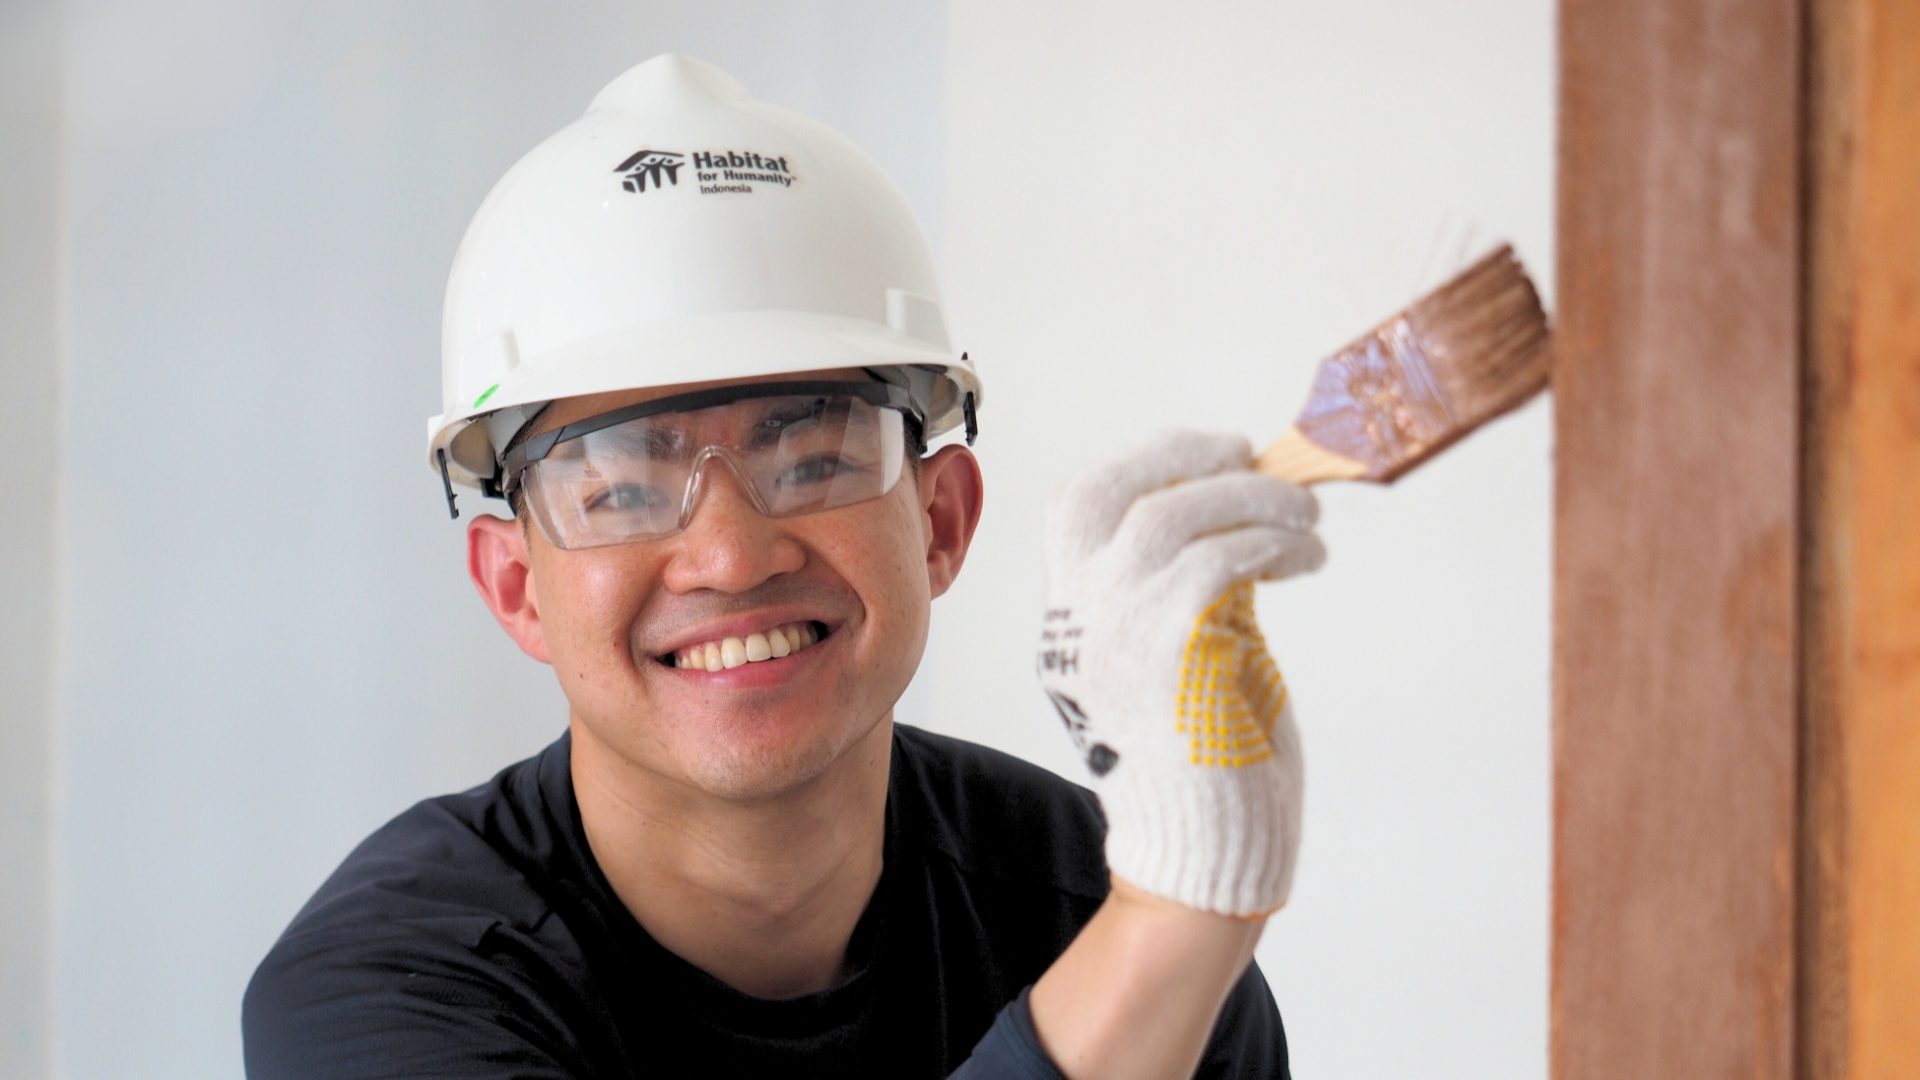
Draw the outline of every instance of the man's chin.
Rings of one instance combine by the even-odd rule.
[[[822,733],[812,738],[797,740],[767,739],[763,733],[742,733],[733,738],[714,739],[689,749],[689,759],[682,762],[682,771],[688,783],[711,797],[739,803],[761,802],[792,797],[823,782],[840,766],[851,766],[857,743],[873,732],[874,724],[842,728],[836,737]]]

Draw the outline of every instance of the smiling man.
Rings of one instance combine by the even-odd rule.
[[[468,523],[469,573],[490,611],[523,652],[553,668],[569,707],[564,736],[470,792],[424,801],[363,841],[301,911],[256,973],[244,1005],[247,1071],[258,1078],[755,1076],[1040,1077],[1286,1076],[1286,1048],[1276,1007],[1250,957],[1266,917],[1286,901],[1299,834],[1299,753],[1285,690],[1252,620],[1251,583],[1311,569],[1322,557],[1306,492],[1251,473],[1244,439],[1171,434],[1062,488],[1047,525],[1050,590],[1036,666],[1087,763],[1095,794],[995,751],[894,723],[893,709],[922,658],[933,603],[959,575],[983,507],[982,472],[966,445],[928,442],[976,426],[982,386],[971,360],[948,347],[926,240],[892,182],[839,134],[760,101],[710,65],[668,55],[634,68],[502,178],[469,227],[448,285],[443,412],[429,423],[429,455],[452,508],[456,483],[508,500],[514,519],[481,516]]]

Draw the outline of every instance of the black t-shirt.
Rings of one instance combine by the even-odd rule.
[[[406,1077],[601,1078],[707,1076],[945,1077],[965,1061],[1000,1013],[1056,959],[1103,900],[1107,887],[1098,805],[1090,792],[998,751],[896,725],[882,876],[851,938],[844,982],[829,990],[779,1002],[749,997],[704,973],[656,943],[623,907],[590,854],[572,790],[567,736],[469,792],[420,802],[362,842],[299,913],[254,974],[243,1008],[246,1066],[252,1080]],[[1282,1023],[1262,976],[1251,966],[1227,1001],[1199,1075],[1268,1078],[1288,1076]],[[993,1055],[1030,1051],[1002,1044],[1031,1027],[1003,1020],[990,1041]]]

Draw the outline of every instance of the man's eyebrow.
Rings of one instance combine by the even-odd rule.
[[[799,424],[816,420],[825,412],[826,402],[816,399],[776,402],[766,406],[746,433],[746,445],[751,448],[765,447],[776,441],[785,430]]]
[[[646,453],[651,458],[667,461],[677,461],[685,458],[687,454],[687,442],[683,432],[671,429],[649,426],[646,431]]]
[[[801,401],[788,401],[769,404],[759,417],[756,426],[771,425],[787,426],[799,422],[818,418],[824,410],[825,402],[821,399],[810,399]]]
[[[556,444],[551,456],[592,456],[596,447],[604,451],[629,452],[638,451],[655,460],[670,461],[683,460],[687,455],[687,441],[685,433],[674,429],[648,425],[638,432],[615,427]]]

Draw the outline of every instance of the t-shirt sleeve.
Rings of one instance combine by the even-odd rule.
[[[1030,988],[1024,990],[998,1014],[993,1024],[965,1062],[947,1080],[1065,1080],[1039,1045],[1028,1003]]]
[[[1290,1080],[1288,1054],[1280,1016],[1264,977],[1255,964],[1249,966],[1226,1000],[1195,1075],[1206,1080]],[[1029,1007],[1030,986],[1000,1012],[991,1028],[950,1080],[1065,1080],[1039,1044]]]
[[[243,999],[242,1022],[246,1074],[250,1080],[370,1080],[377,1078],[492,1078],[520,1080],[566,1080],[582,1076],[539,1002],[527,1000],[526,988],[450,951],[433,948],[431,936],[376,942],[330,942],[318,935],[283,939],[257,971]]]
[[[1195,1077],[1210,1080],[1290,1080],[1289,1054],[1280,1014],[1267,982],[1256,964],[1250,964],[1226,999]]]

